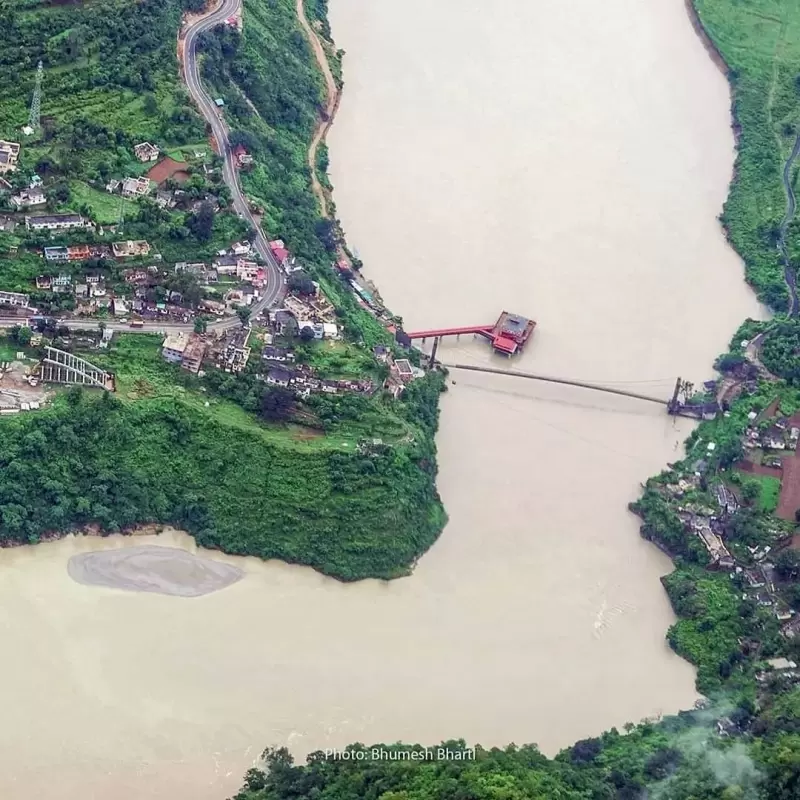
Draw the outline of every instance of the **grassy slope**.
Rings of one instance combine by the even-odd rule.
[[[800,128],[797,75],[800,71],[800,5],[781,0],[695,0],[695,6],[702,22],[729,67],[734,97],[734,113],[739,132],[739,147],[735,176],[724,212],[723,220],[733,245],[745,260],[748,278],[762,299],[778,310],[786,309],[788,297],[775,244],[776,231],[785,212],[786,200],[781,181],[782,169]],[[789,238],[790,251],[800,248],[798,232],[795,228]]]

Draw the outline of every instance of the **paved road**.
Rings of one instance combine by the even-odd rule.
[[[218,10],[194,22],[181,33],[184,41],[183,56],[184,74],[188,90],[203,116],[210,125],[224,162],[223,169],[223,178],[231,192],[234,210],[257,231],[254,248],[265,261],[267,277],[261,298],[250,308],[253,317],[266,308],[276,305],[285,292],[285,278],[269,246],[267,238],[255,219],[240,185],[238,173],[228,139],[228,127],[211,98],[202,86],[199,74],[197,54],[197,39],[200,34],[216,26],[237,12],[241,6],[241,0],[224,0]],[[212,326],[217,330],[237,327],[242,323],[236,318],[216,323]]]
[[[194,329],[193,324],[188,324],[165,322],[147,322],[141,327],[132,328],[129,324],[108,320],[104,322],[109,330],[124,333],[167,333],[190,332]],[[101,320],[96,319],[57,319],[58,326],[64,326],[72,330],[98,330]],[[0,328],[10,328],[16,325],[25,325],[28,318],[23,318],[8,316],[0,316]],[[224,320],[216,325],[228,323],[229,327],[240,323],[236,320]]]

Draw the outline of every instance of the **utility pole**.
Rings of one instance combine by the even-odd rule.
[[[43,75],[43,62],[40,60],[37,67],[34,91],[30,109],[28,126],[32,134],[38,132],[40,128],[41,100],[41,95]]]
[[[429,371],[435,369],[436,363],[436,357],[439,344],[441,337],[435,337],[428,365]]]
[[[668,414],[676,414],[679,408],[679,402],[678,400],[683,384],[682,378],[678,377],[676,381],[672,397],[668,403]]]

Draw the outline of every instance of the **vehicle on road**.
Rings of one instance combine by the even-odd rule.
[[[133,328],[140,328],[144,327],[144,323],[143,320],[136,319],[130,321],[130,327]]]

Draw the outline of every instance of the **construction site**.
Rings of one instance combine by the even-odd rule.
[[[18,353],[19,358],[12,361],[6,361],[0,362],[0,413],[5,415],[38,409],[50,399],[52,393],[43,386],[39,376],[39,364],[26,358],[23,353]]]

